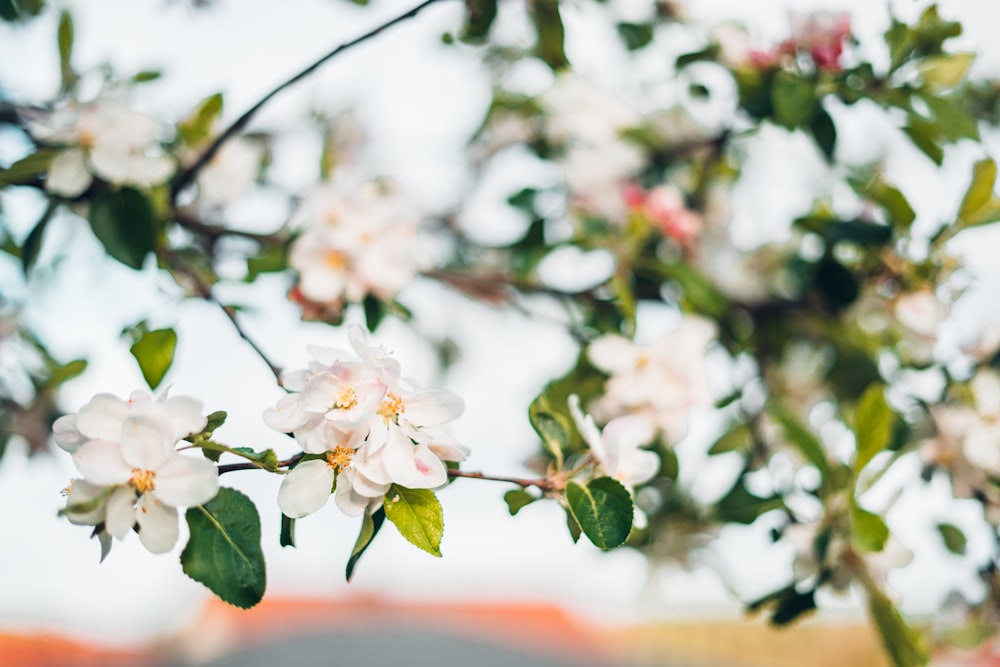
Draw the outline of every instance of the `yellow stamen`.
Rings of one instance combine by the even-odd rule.
[[[335,449],[326,453],[326,460],[328,465],[337,472],[351,468],[351,461],[354,454],[354,450],[338,445]]]
[[[328,268],[335,271],[344,270],[348,265],[348,258],[344,253],[330,248],[324,255],[324,261]]]
[[[72,483],[70,483],[60,491],[61,495],[65,497],[69,495],[72,491]]]
[[[146,493],[155,489],[155,479],[156,475],[154,471],[147,470],[139,468],[133,468],[129,484],[140,494]]]
[[[649,366],[650,362],[649,357],[645,354],[640,354],[636,362],[636,368],[641,370]]]
[[[377,410],[378,414],[386,419],[391,419],[405,412],[405,406],[401,398],[392,392],[388,392],[385,399],[382,400]]]
[[[358,403],[355,389],[350,386],[344,386],[338,391],[332,407],[336,409],[348,410],[356,407]]]

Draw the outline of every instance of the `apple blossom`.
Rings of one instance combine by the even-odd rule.
[[[569,408],[578,429],[594,458],[607,475],[619,481],[631,491],[638,485],[645,483],[654,477],[659,468],[659,458],[654,452],[642,449],[642,445],[651,443],[655,435],[652,425],[646,420],[633,416],[623,416],[612,419],[602,430],[597,427],[592,416],[583,413],[578,396],[574,394],[569,397]]]
[[[315,360],[306,371],[290,374],[285,386],[293,391],[264,413],[265,423],[273,429],[291,433],[308,456],[288,473],[279,490],[278,505],[286,515],[297,518],[321,509],[335,488],[335,502],[344,513],[357,517],[368,507],[377,507],[392,484],[415,489],[437,488],[447,483],[447,470],[443,461],[463,461],[466,451],[438,427],[458,417],[464,409],[462,399],[447,390],[422,390],[400,377],[400,365],[381,348],[369,345],[360,327],[350,327],[348,336],[356,354],[325,348],[309,348]]]
[[[122,100],[108,96],[87,105],[59,110],[32,126],[32,134],[41,141],[63,147],[50,164],[45,185],[50,192],[66,197],[79,197],[90,185],[95,175],[113,184],[149,187],[163,182],[176,170],[173,160],[160,153],[156,137],[156,121],[151,117],[127,108]]]
[[[238,137],[224,144],[202,170],[198,174],[197,181],[200,203],[209,206],[221,206],[237,200],[253,183],[257,176],[263,157],[263,147],[258,143],[242,137]]]
[[[340,309],[345,302],[360,302],[370,294],[382,299],[391,299],[416,276],[426,262],[426,255],[421,251],[418,233],[418,219],[409,203],[398,194],[385,191],[372,183],[350,191],[345,183],[325,184],[306,199],[292,222],[303,228],[303,233],[290,247],[289,264],[299,273],[298,292],[305,301]]]
[[[185,397],[162,397],[155,401],[145,392],[135,391],[126,402],[108,394],[98,394],[76,414],[60,418],[55,429],[57,442],[72,453],[74,462],[83,479],[72,484],[66,512],[72,521],[93,525],[90,521],[103,520],[105,531],[120,540],[136,525],[143,545],[154,554],[171,550],[178,537],[177,507],[201,505],[214,497],[218,490],[217,470],[211,461],[182,455],[174,449],[180,439],[203,429],[206,423],[199,401]],[[101,506],[84,512],[76,509],[79,500],[89,502],[106,494]]]
[[[588,357],[595,366],[609,375],[604,394],[589,408],[601,422],[626,414],[639,415],[662,432],[669,442],[675,442],[685,436],[689,409],[697,405],[711,405],[713,399],[709,390],[703,361],[706,348],[715,335],[715,328],[708,320],[690,315],[669,335],[652,345],[639,345],[617,334],[608,334],[592,341],[587,350]]]

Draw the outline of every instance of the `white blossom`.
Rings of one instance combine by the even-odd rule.
[[[122,100],[109,96],[90,104],[61,110],[34,124],[31,129],[32,134],[41,141],[63,147],[50,164],[46,180],[46,189],[61,196],[74,197],[83,193],[90,185],[95,175],[113,184],[149,187],[163,182],[173,174],[176,164],[159,150],[156,134],[156,122],[152,117],[129,109]]]
[[[632,415],[613,418],[602,430],[597,427],[592,416],[583,414],[578,396],[572,394],[569,399],[569,408],[578,429],[594,458],[607,475],[619,481],[631,491],[638,485],[645,483],[654,477],[659,467],[659,457],[653,452],[642,448],[642,446],[651,443],[655,435],[655,431],[647,420]]]
[[[197,181],[200,203],[209,206],[221,206],[233,202],[246,192],[256,179],[263,156],[263,148],[259,143],[242,137],[237,137],[224,143],[209,162],[198,172]]]
[[[713,400],[707,382],[704,365],[706,347],[715,335],[714,327],[708,320],[694,316],[685,318],[677,329],[657,343],[650,345],[639,345],[617,334],[606,335],[592,341],[586,352],[592,364],[609,375],[603,396],[590,408],[599,420],[606,421],[618,416],[630,414],[645,418],[671,442],[679,440],[686,434],[689,409],[698,405],[711,405]]]
[[[462,461],[467,451],[439,427],[461,415],[465,407],[460,397],[444,389],[422,390],[400,377],[400,366],[382,348],[369,345],[360,327],[351,327],[348,334],[356,355],[341,350],[309,348],[315,360],[306,371],[290,374],[285,384],[292,392],[264,414],[264,421],[274,429],[291,433],[309,457],[288,472],[279,490],[278,505],[286,515],[297,518],[314,512],[324,506],[335,486],[335,502],[344,513],[357,517],[367,508],[378,507],[392,484],[415,489],[433,489],[444,485],[448,478],[444,461]]]
[[[391,299],[416,276],[426,264],[427,253],[423,251],[418,233],[418,218],[411,204],[398,194],[383,191],[372,183],[352,190],[341,184],[327,184],[310,195],[297,213],[293,222],[303,228],[303,232],[292,245],[288,262],[299,274],[298,291],[310,302],[340,306],[345,302],[361,302],[369,293],[381,299]]]

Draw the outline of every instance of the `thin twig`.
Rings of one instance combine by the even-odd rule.
[[[449,477],[456,478],[477,479],[515,484],[523,488],[536,487],[544,491],[548,492],[556,490],[556,485],[552,480],[546,479],[530,479],[487,475],[480,472],[469,472],[458,470],[448,470]]]
[[[244,128],[260,109],[278,94],[311,74],[328,61],[342,53],[371,39],[393,26],[415,16],[427,7],[442,0],[425,0],[418,5],[395,17],[352,40],[341,44],[266,94],[222,132],[192,164],[179,173],[172,187],[171,194],[173,198],[196,177],[198,173],[213,157],[223,144]]]
[[[222,464],[218,466],[218,472],[220,475],[230,472],[244,470],[251,470],[258,469],[267,470],[269,469],[256,462],[247,461],[238,463],[226,464]],[[294,465],[304,457],[306,453],[301,453],[286,459],[277,462],[277,468],[287,468]]]

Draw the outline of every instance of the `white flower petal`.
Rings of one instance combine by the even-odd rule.
[[[122,486],[115,490],[107,500],[106,511],[105,528],[109,534],[120,540],[124,538],[136,523],[136,511],[135,507],[137,498],[134,490],[129,486]]]
[[[80,446],[86,442],[86,438],[78,431],[76,421],[78,416],[74,415],[64,415],[54,422],[52,428],[54,438],[58,446],[65,451],[71,454],[78,450]]]
[[[181,396],[164,399],[160,404],[166,412],[172,425],[172,435],[175,440],[179,440],[189,435],[201,432],[206,427],[207,419],[203,414],[203,405],[201,401],[190,397]]]
[[[415,446],[397,429],[390,429],[389,437],[381,455],[385,468],[393,482],[402,486],[413,489],[435,488],[447,483],[447,471],[444,465],[426,445]]]
[[[964,453],[969,462],[978,467],[995,475],[1000,475],[1000,428],[980,422],[976,422],[970,426],[966,434],[963,446]]]
[[[174,453],[161,467],[156,470],[155,487],[155,494],[165,504],[175,507],[189,507],[204,504],[216,496],[219,487],[217,467],[210,460],[193,458]]]
[[[157,500],[153,494],[144,494],[138,501],[135,515],[139,526],[139,536],[142,543],[151,553],[159,554],[168,552],[177,542],[179,531],[177,510]]]
[[[75,425],[82,435],[91,440],[103,440],[118,441],[121,435],[122,424],[129,411],[128,404],[115,396],[108,394],[98,394],[79,410]]]
[[[164,414],[152,413],[148,414],[131,415],[122,423],[121,450],[126,461],[133,467],[149,470],[156,470],[171,454],[174,450],[175,441],[172,436],[170,423]]]
[[[336,348],[331,348],[314,345],[307,345],[307,352],[317,361],[325,367],[330,367],[336,364],[348,362],[355,360],[355,355],[342,349]]]
[[[592,454],[602,466],[607,466],[609,456],[602,435],[591,416],[583,413],[581,409],[579,397],[574,394],[569,397],[568,403],[570,411],[578,430],[584,441],[590,449]]]
[[[92,502],[96,498],[105,491],[106,487],[90,483],[82,479],[76,479],[71,482],[70,489],[66,499],[67,508]],[[72,512],[66,511],[65,515],[71,523],[79,525],[89,525],[93,526],[105,520],[105,515],[107,499],[89,511],[83,512]]]
[[[372,498],[364,496],[354,491],[352,484],[346,484],[340,485],[339,483],[335,495],[335,502],[338,507],[345,515],[353,517],[361,516],[364,512],[366,507],[372,502]]]
[[[48,191],[60,196],[71,198],[81,195],[91,185],[92,177],[88,169],[84,151],[79,149],[71,149],[60,152],[51,163],[46,177],[45,186]]]
[[[325,505],[331,494],[335,477],[334,470],[323,460],[311,460],[300,463],[285,476],[279,489],[277,502],[282,512],[292,518],[300,518],[316,511]]]
[[[461,415],[464,411],[464,402],[462,398],[451,391],[441,389],[439,390],[431,390],[405,396],[405,419],[416,427],[435,426],[452,421]]]
[[[310,422],[311,416],[301,409],[299,394],[293,394],[281,398],[274,408],[267,409],[263,414],[263,420],[268,427],[280,432],[289,433],[301,428]]]
[[[77,468],[86,480],[94,484],[107,486],[128,483],[132,473],[132,466],[128,464],[122,454],[120,445],[114,442],[99,440],[92,440],[81,446],[73,455],[73,460]]]
[[[591,342],[587,349],[587,355],[592,364],[601,370],[610,373],[615,373],[629,371],[634,369],[640,354],[634,343],[619,335],[612,334],[599,337]]]

